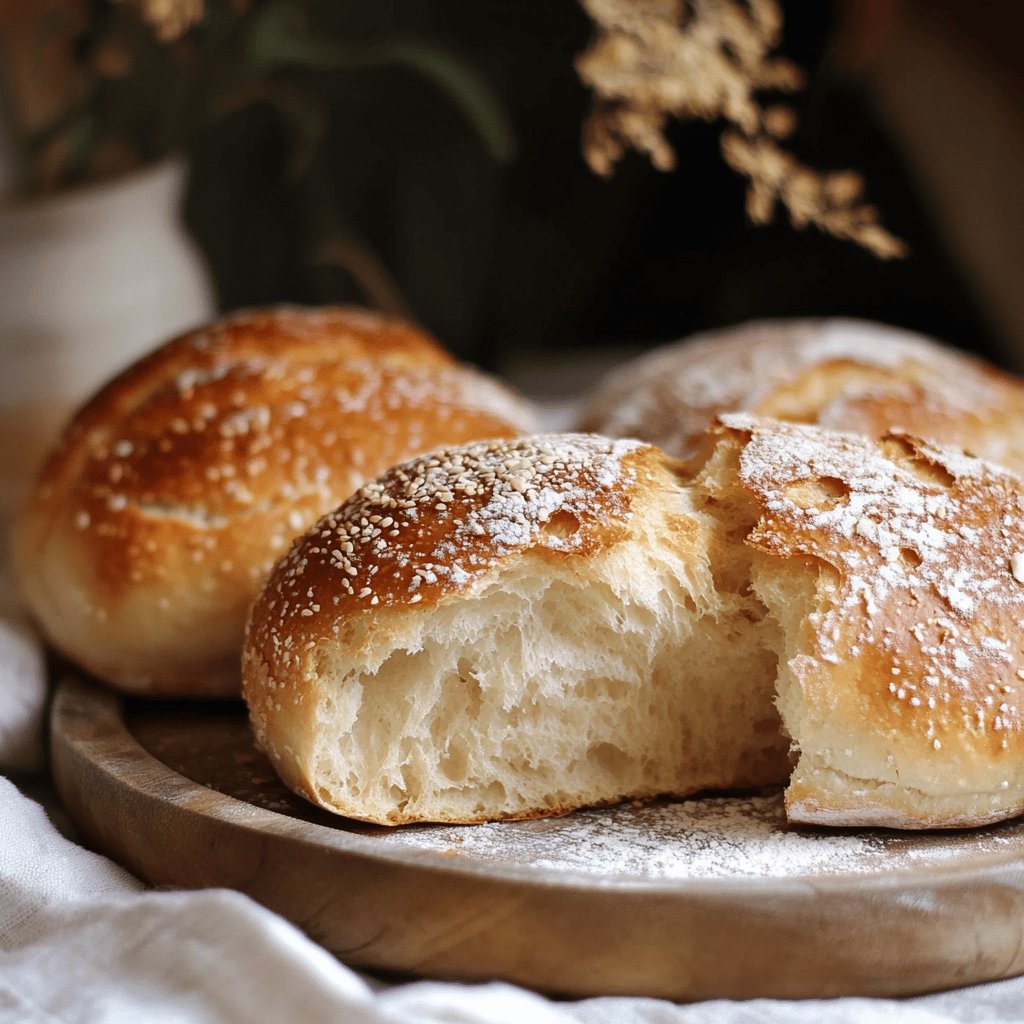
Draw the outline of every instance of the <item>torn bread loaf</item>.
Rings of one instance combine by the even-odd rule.
[[[55,647],[91,672],[129,692],[170,696],[239,696],[239,662],[246,612],[275,561],[286,551],[292,539],[367,480],[391,465],[433,448],[481,438],[514,436],[534,425],[528,405],[496,381],[458,363],[426,332],[406,322],[354,308],[282,308],[236,314],[173,340],[122,373],[76,414],[46,465],[14,530],[14,562],[25,601]]]
[[[619,800],[786,782],[789,817],[796,822],[912,828],[973,826],[1018,814],[1024,809],[1024,742],[1018,701],[1024,684],[1024,482],[983,463],[900,435],[875,441],[738,415],[727,418],[705,463],[691,472],[652,446],[585,435],[556,435],[466,446],[414,460],[370,483],[301,538],[274,571],[251,613],[243,659],[244,688],[257,738],[288,785],[329,811],[382,824],[536,817]]]
[[[765,320],[701,334],[658,348],[610,372],[590,396],[581,419],[581,428],[613,436],[641,438],[685,459],[695,455],[718,414],[739,411],[878,437],[895,428],[936,443],[960,448],[1024,474],[1024,383],[984,361],[919,334],[873,322],[838,319]]]

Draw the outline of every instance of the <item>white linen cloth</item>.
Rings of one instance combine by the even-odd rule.
[[[910,1000],[843,999],[815,1001],[716,1001],[684,1005],[649,999],[608,998],[559,1003],[510,985],[425,982],[388,986],[350,970],[278,916],[243,895],[229,891],[155,892],[109,861],[63,838],[40,805],[27,798],[12,781],[0,776],[0,1024],[288,1024],[670,1024],[945,1024],[1005,1024],[1024,1020],[1024,980],[1018,979]],[[41,763],[41,738],[46,689],[41,648],[9,603],[0,603],[0,772],[22,772]]]

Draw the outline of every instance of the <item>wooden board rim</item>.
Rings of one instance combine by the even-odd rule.
[[[576,905],[591,898],[604,909],[617,897],[645,909],[668,901],[685,913],[708,914],[724,908],[756,915],[781,902],[818,905],[817,915],[848,914],[859,900],[878,911],[893,905],[911,889],[919,896],[951,901],[947,917],[963,885],[1005,891],[1012,896],[1013,912],[1024,920],[1024,849],[985,851],[966,861],[874,874],[723,878],[711,877],[672,878],[598,877],[588,873],[447,857],[429,850],[384,847],[372,838],[298,820],[211,790],[180,775],[145,750],[126,726],[123,701],[117,694],[84,680],[70,677],[58,686],[51,714],[53,770],[62,799],[88,836],[119,860],[126,862],[103,811],[94,808],[82,818],[90,781],[102,778],[109,792],[132,793],[151,802],[170,802],[156,790],[170,787],[180,800],[173,801],[178,812],[246,833],[261,841],[273,836],[294,848],[322,854],[325,848],[344,858],[348,868],[365,867],[372,872],[410,872],[458,892],[459,886],[482,883],[490,894],[536,903],[538,893],[552,904],[567,898]],[[410,965],[418,973],[469,978],[494,977],[569,994],[640,994],[682,999],[736,996],[904,995],[1024,973],[1024,952],[1019,941],[1016,950],[969,975],[950,975],[948,967],[922,976],[873,979],[834,977],[823,982],[791,977],[753,979],[749,988],[737,988],[732,972],[695,982],[692,977],[632,984],[627,976],[595,983],[593,978],[569,978],[553,983],[551,973],[533,967],[502,969],[500,955],[477,969],[445,955]],[[350,957],[336,947],[343,957],[363,966],[409,970],[409,962],[394,962],[389,953]],[[153,881],[148,871],[129,861],[125,865]],[[288,917],[288,910],[261,899]],[[207,809],[184,806],[192,799]]]
[[[350,854],[420,866],[432,866],[446,873],[494,876],[553,887],[607,889],[611,886],[668,894],[686,890],[749,894],[765,888],[775,893],[789,882],[799,890],[811,885],[835,891],[853,891],[863,896],[876,887],[883,890],[904,885],[909,878],[918,883],[913,866],[902,866],[877,874],[867,872],[853,875],[808,874],[789,877],[743,877],[697,876],[685,878],[648,878],[626,875],[607,877],[580,870],[509,864],[492,864],[476,859],[441,859],[430,849],[389,847],[378,843],[372,838],[340,829],[331,829],[313,822],[300,822],[281,813],[247,804],[229,795],[205,788],[170,768],[144,749],[124,724],[122,699],[115,692],[96,686],[88,699],[97,713],[84,734],[69,720],[68,705],[86,683],[68,678],[58,688],[52,709],[53,732],[75,748],[98,743],[105,756],[131,756],[132,760],[144,759],[151,771],[182,788],[212,798],[216,810],[191,812],[225,821],[242,828],[274,832],[299,842],[311,842],[302,832],[314,829],[320,841]],[[929,879],[937,885],[957,882],[966,874],[976,879],[981,871],[1017,864],[1024,870],[1024,846],[1019,850],[994,850],[976,853],[971,863],[955,862],[928,866]],[[124,785],[141,791],[137,781],[128,773],[113,772],[113,765],[100,766]],[[243,808],[250,821],[236,817]]]

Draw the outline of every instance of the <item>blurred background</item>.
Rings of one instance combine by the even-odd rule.
[[[669,127],[678,165],[666,174],[632,152],[607,180],[590,172],[580,155],[580,133],[592,100],[573,63],[594,35],[594,22],[577,0],[377,0],[32,0],[0,0],[0,328],[5,364],[0,396],[8,439],[49,394],[56,418],[68,393],[88,391],[133,353],[219,309],[279,302],[361,302],[419,319],[462,356],[544,393],[565,394],[580,386],[579,355],[593,368],[656,342],[758,316],[851,314],[918,329],[1018,369],[1024,368],[1024,201],[1024,84],[1020,51],[1024,5],[976,0],[784,0],[781,50],[807,73],[806,87],[790,99],[798,121],[787,147],[815,169],[859,171],[886,227],[908,244],[907,258],[887,260],[812,228],[797,231],[781,215],[769,226],[751,226],[744,213],[745,182],[721,160],[718,124],[687,120]]]

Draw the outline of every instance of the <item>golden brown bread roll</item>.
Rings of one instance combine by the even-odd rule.
[[[270,568],[295,536],[363,483],[390,465],[441,445],[520,433],[534,422],[526,404],[492,379],[455,362],[427,333],[402,321],[350,308],[279,309],[240,313],[175,339],[119,375],[75,416],[44,469],[15,529],[15,563],[23,594],[53,645],[97,675],[128,691],[160,695],[227,696],[239,694],[239,655],[246,611]]]
[[[960,448],[1024,474],[1024,383],[988,363],[914,333],[879,324],[845,319],[765,320],[693,336],[650,352],[610,372],[587,402],[580,427],[618,437],[639,437],[685,459],[694,455],[708,427],[720,413],[739,411],[878,437],[893,427],[937,443]]]
[[[875,441],[804,426],[732,416],[702,466],[691,472],[651,446],[584,435],[557,435],[464,446],[416,459],[371,482],[302,537],[276,568],[252,610],[243,657],[244,690],[257,736],[287,784],[329,811],[385,824],[531,817],[630,798],[783,782],[791,772],[786,805],[794,822],[911,828],[972,826],[1024,811],[1024,732],[1019,704],[1024,685],[1024,481],[993,467],[901,435]]]
[[[277,567],[253,609],[243,659],[244,688],[256,734],[286,783],[321,806],[351,816],[389,824],[420,820],[459,821],[538,816],[623,797],[785,779],[788,752],[771,701],[772,648],[759,607],[751,596],[717,589],[707,558],[711,524],[686,516],[676,465],[654,448],[588,436],[554,435],[467,446],[414,460],[371,483],[305,535]],[[694,625],[700,633],[734,633],[737,642],[701,657],[687,641]],[[695,594],[711,614],[698,625],[685,613]]]

